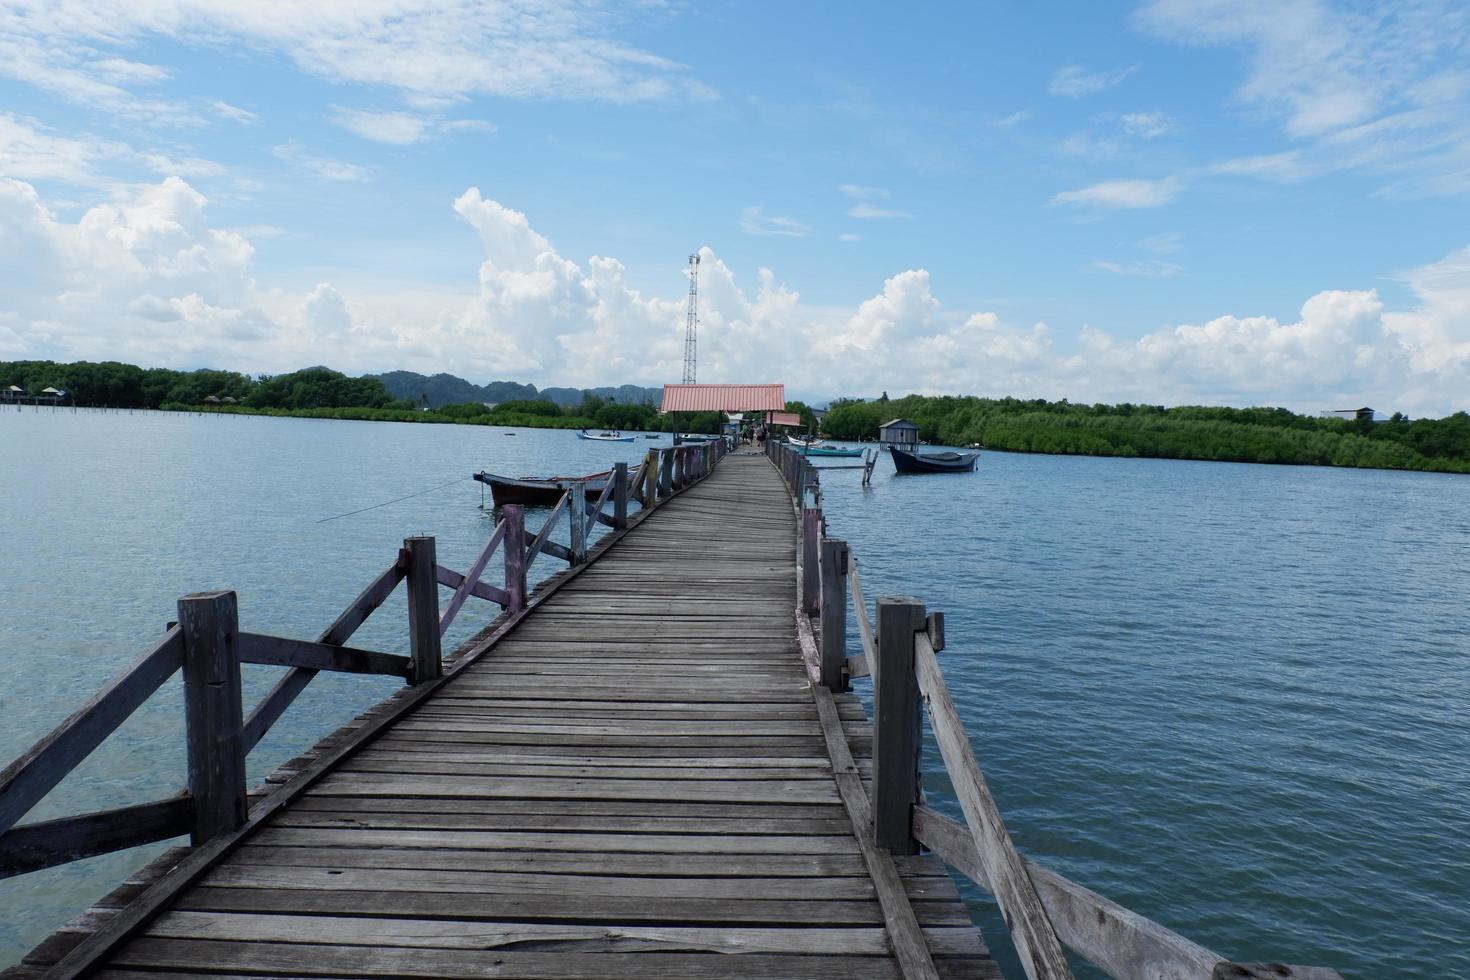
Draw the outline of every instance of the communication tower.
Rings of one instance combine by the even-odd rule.
[[[696,366],[696,339],[698,323],[698,271],[700,259],[699,253],[689,255],[689,287],[683,373],[682,382],[689,385],[695,382]]]

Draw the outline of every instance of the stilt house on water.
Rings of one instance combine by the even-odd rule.
[[[880,426],[879,435],[881,444],[887,447],[897,446],[903,449],[910,449],[917,446],[919,425],[902,418],[896,418]]]

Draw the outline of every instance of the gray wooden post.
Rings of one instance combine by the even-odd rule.
[[[405,538],[404,547],[408,554],[408,568],[406,576],[411,660],[413,669],[413,683],[420,683],[438,678],[442,675],[442,661],[439,622],[439,602],[436,570],[436,544],[433,536]]]
[[[674,457],[677,450],[672,448],[660,451],[659,482],[658,490],[661,498],[668,497],[673,491],[673,475]]]
[[[845,639],[846,634],[847,578],[848,548],[844,540],[823,537],[820,548],[821,597],[820,610],[821,640],[821,681],[830,691],[837,693],[847,690]]]
[[[576,566],[585,563],[587,554],[587,539],[586,487],[584,482],[578,481],[572,484],[569,505],[571,565]]]
[[[245,823],[247,807],[241,676],[237,640],[239,632],[237,596],[233,590],[192,594],[177,600],[177,615],[183,641],[183,671],[185,695],[188,782],[195,812],[190,842],[197,846],[219,835],[235,831]]]
[[[821,514],[818,509],[803,507],[801,512],[802,526],[802,609],[809,616],[814,615],[819,611],[820,593],[819,564],[819,542],[821,531]]]
[[[614,465],[612,478],[613,482],[612,499],[613,509],[613,529],[618,530],[626,529],[628,522],[629,486],[628,473],[628,465],[624,462],[619,462]]]
[[[526,551],[524,509],[521,505],[508,504],[501,507],[505,528],[502,546],[504,553],[504,588],[509,598],[507,612],[517,612],[525,607],[527,587],[526,578]]]
[[[872,820],[876,844],[898,855],[912,855],[919,849],[912,835],[912,806],[918,802],[920,785],[921,716],[920,695],[914,667],[915,633],[925,627],[925,606],[910,597],[882,597],[877,602],[878,647],[879,669],[875,671],[875,700]]]

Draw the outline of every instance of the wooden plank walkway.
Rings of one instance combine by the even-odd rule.
[[[764,456],[727,456],[708,479],[666,503],[549,598],[486,655],[272,817],[111,957],[101,976],[528,977],[901,977],[873,880],[841,795],[795,636],[795,518],[779,476]],[[899,857],[894,862],[940,977],[999,976],[942,863],[930,857]],[[837,695],[836,710],[860,774],[870,769],[871,731],[857,698]]]

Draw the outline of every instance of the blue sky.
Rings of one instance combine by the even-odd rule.
[[[1131,5],[596,4],[562,0],[421,5],[396,0],[269,6],[191,0],[69,3],[0,4],[0,357],[121,358],[144,363],[279,371],[321,361],[351,372],[401,368],[556,384],[678,381],[687,254],[701,249],[701,381],[780,381],[807,397],[906,391],[1323,407],[1363,403],[1420,414],[1470,408],[1470,13],[1456,3],[1336,4],[1306,0],[1157,0]]]

